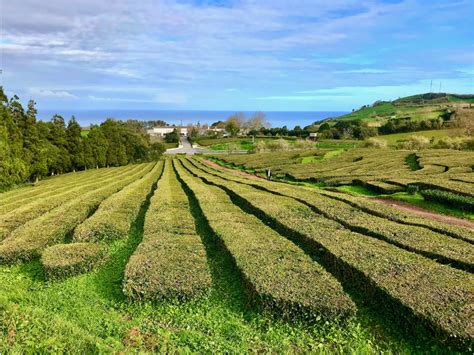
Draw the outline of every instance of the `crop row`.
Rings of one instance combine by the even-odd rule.
[[[146,175],[142,178],[129,185],[119,192],[113,195],[104,201],[93,215],[75,229],[73,239],[76,242],[95,242],[105,240],[111,240],[120,239],[126,237],[132,224],[136,219],[141,207],[150,193],[153,186],[159,178],[163,169],[163,163],[160,162]]]
[[[76,173],[79,175],[74,179],[69,178],[66,182],[58,178],[57,182],[44,185],[35,186],[29,189],[28,193],[14,194],[8,198],[1,195],[2,199],[2,204],[0,207],[0,216],[17,208],[25,205],[35,200],[50,197],[75,187],[97,179],[101,179],[116,173],[125,168],[117,168],[115,169],[102,169],[86,174]]]
[[[43,250],[49,246],[62,242],[68,234],[72,233],[75,227],[86,219],[97,209],[101,202],[111,195],[115,193],[145,174],[152,168],[152,164],[140,164],[134,171],[114,179],[98,189],[85,191],[81,196],[74,198],[42,215],[24,224],[13,231],[10,236],[0,244],[0,264],[27,261],[40,256]]]
[[[9,202],[19,199],[26,199],[33,196],[40,191],[46,190],[52,188],[56,188],[60,185],[73,183],[79,179],[86,179],[95,175],[111,173],[115,170],[123,169],[123,167],[116,167],[118,168],[97,169],[93,169],[85,171],[73,172],[52,177],[40,181],[29,186],[17,188],[0,194],[2,201]]]
[[[251,184],[265,189],[270,192],[297,199],[315,209],[317,213],[340,223],[348,229],[381,239],[405,249],[416,252],[444,263],[449,263],[462,269],[474,271],[474,246],[462,240],[454,239],[448,236],[421,227],[404,225],[365,212],[347,205],[346,203],[330,199],[323,195],[317,193],[314,189],[295,187],[284,184],[270,184],[263,180],[251,182]]]
[[[466,210],[467,211],[474,212],[474,196],[467,196],[454,193],[447,191],[428,189],[419,191],[425,200],[438,202],[455,207]]]
[[[267,309],[274,310],[286,317],[301,317],[309,319],[316,319],[320,317],[327,319],[345,319],[353,314],[355,310],[355,306],[351,300],[344,292],[339,282],[295,245],[264,224],[257,218],[244,212],[236,206],[226,193],[217,187],[208,186],[194,177],[179,164],[175,165],[180,177],[195,197],[210,227],[234,260],[236,267],[240,270],[246,292],[253,301]]]
[[[67,244],[57,244],[45,249],[42,255],[41,260],[46,277],[50,279],[59,279],[90,271],[104,259],[107,248],[105,243],[97,243],[105,240],[120,239],[127,236],[132,224],[136,219],[141,207],[146,200],[162,171],[164,165],[160,162],[147,174],[106,199],[100,205],[93,215],[77,226],[74,231],[73,243]]]
[[[81,196],[85,193],[98,189],[108,184],[113,183],[118,179],[139,170],[143,167],[135,165],[120,170],[116,170],[114,174],[109,175],[105,178],[93,179],[82,185],[69,189],[58,194],[52,194],[52,196],[35,200],[21,207],[11,211],[0,217],[0,239],[7,238],[12,231],[27,222],[43,215],[49,211],[65,203]]]
[[[438,188],[453,192],[470,196],[474,195],[474,187],[468,186],[463,182],[450,180],[450,178],[456,178],[457,174],[466,174],[472,172],[474,153],[470,152],[460,152],[449,150],[427,150],[416,153],[417,163],[421,166],[420,170],[413,171],[409,165],[407,159],[414,154],[407,151],[392,151],[388,154],[381,150],[357,148],[343,153],[332,158],[313,162],[306,164],[301,164],[301,159],[293,159],[286,157],[287,162],[282,164],[280,154],[268,153],[254,154],[242,156],[229,156],[221,155],[217,157],[229,163],[260,171],[271,167],[277,177],[285,176],[295,180],[308,180],[322,182],[331,185],[351,184],[357,181],[369,182],[379,181],[392,183],[399,179],[399,186],[405,186],[409,183],[425,184],[429,188]],[[391,192],[391,189],[385,189],[385,192]]]
[[[403,191],[403,190],[400,186],[392,184],[387,183],[382,181],[353,181],[357,184],[368,187],[370,189],[380,194],[392,194],[394,193]]]
[[[336,193],[328,190],[318,189],[317,194],[345,203],[347,205],[340,205],[340,208],[349,209],[353,207],[366,213],[377,217],[381,217],[385,222],[387,220],[410,226],[424,227],[438,234],[442,234],[465,241],[471,244],[474,244],[474,231],[469,229],[422,218],[407,212],[401,211],[397,209],[363,198],[346,194]],[[261,180],[249,179],[233,174],[226,174],[220,171],[223,176],[234,181],[256,184],[263,184],[268,187],[265,182]],[[207,164],[203,164],[198,158],[190,160],[199,166],[198,167],[212,173],[219,171],[215,169],[211,169]],[[311,194],[315,193],[317,190],[298,187],[298,189],[302,189],[307,192],[302,193],[301,198],[304,199]],[[282,188],[289,188],[285,183],[277,185]],[[422,234],[426,233],[423,230]],[[452,241],[448,240],[449,244]],[[278,189],[277,191],[282,192]]]
[[[292,198],[268,193],[240,183],[233,182],[205,173],[186,162],[187,168],[208,181],[217,185],[238,197],[251,207],[252,211],[289,237],[300,243],[308,252],[317,253],[325,262],[325,266],[338,276],[343,283],[349,287],[356,287],[367,295],[367,301],[374,302],[376,307],[394,318],[405,316],[409,321],[418,320],[417,324],[428,324],[438,335],[447,337],[451,340],[471,343],[474,336],[472,305],[474,301],[474,279],[472,274],[443,265],[419,255],[399,248],[382,240],[350,231],[337,222],[313,212],[311,208]]]
[[[188,199],[173,171],[170,161],[166,161],[162,176],[151,200],[145,219],[143,239],[126,266],[123,287],[124,292],[127,296],[138,299],[157,300],[168,298],[188,299],[201,296],[209,291],[211,284],[210,270],[207,264],[205,249],[196,230],[195,223],[190,211]]]

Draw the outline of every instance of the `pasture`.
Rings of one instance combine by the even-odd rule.
[[[157,162],[67,174],[0,194],[0,353],[47,352],[314,352],[318,353],[377,352],[409,353],[416,352],[473,352],[474,248],[474,228],[430,220],[368,198],[310,185],[348,185],[389,194],[415,188],[424,197],[470,210],[473,197],[472,181],[473,154],[443,150],[418,152],[394,151],[388,157],[375,150],[358,148],[347,151],[327,148],[247,155],[217,155],[213,160],[241,170],[237,172],[212,164],[203,156],[170,158]],[[256,176],[270,166],[281,181],[267,181]]]

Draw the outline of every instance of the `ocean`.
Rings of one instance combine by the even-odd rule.
[[[38,109],[38,119],[45,121],[50,120],[54,114],[59,114],[67,120],[73,115],[82,126],[87,126],[91,124],[99,124],[109,117],[124,120],[129,119],[146,120],[162,120],[170,124],[182,125],[193,124],[211,124],[219,120],[224,121],[226,118],[235,113],[235,111],[176,111],[138,110],[77,110],[73,111],[67,110],[42,110]],[[282,111],[269,111],[265,112],[267,120],[273,127],[281,127],[285,125],[290,129],[297,125],[303,127],[320,120],[330,117],[341,115],[348,112],[315,111],[311,112],[301,111],[286,112]],[[245,116],[249,117],[255,112],[244,112]]]

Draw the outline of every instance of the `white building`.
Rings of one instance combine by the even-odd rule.
[[[147,133],[152,137],[163,137],[167,134],[172,132],[176,129],[181,136],[187,136],[188,132],[187,127],[176,127],[170,126],[168,127],[156,127],[152,129],[147,130]]]

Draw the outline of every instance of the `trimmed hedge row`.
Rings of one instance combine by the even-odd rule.
[[[315,189],[300,186],[296,187],[285,184],[269,184],[263,180],[248,179],[244,177],[222,172],[215,174],[218,170],[212,169],[198,159],[193,159],[189,162],[194,162],[197,167],[209,173],[224,177],[231,180],[248,184],[270,187],[280,193],[286,192],[290,197],[297,192],[300,199],[305,200],[309,197],[315,198],[323,196],[333,199],[323,204],[331,208],[337,208],[342,211],[341,221],[351,223],[352,216],[343,218],[347,211],[362,217],[363,224],[357,224],[353,227],[359,228],[372,229],[372,223],[383,228],[390,238],[395,233],[400,234],[399,239],[411,242],[411,233],[415,233],[415,240],[421,240],[421,246],[427,242],[440,240],[441,244],[437,243],[430,246],[422,247],[419,251],[426,252],[433,252],[433,257],[441,252],[444,247],[449,249],[447,253],[457,260],[456,254],[452,254],[451,245],[457,246],[458,254],[464,262],[472,263],[472,259],[468,259],[470,252],[466,253],[467,245],[443,236],[446,235],[472,244],[474,240],[474,231],[469,229],[428,220],[369,200],[354,196],[332,192],[327,190],[317,190],[317,195]],[[337,217],[339,212],[335,211],[331,214]],[[412,226],[423,227],[413,229]],[[380,219],[373,219],[373,217],[380,217]],[[402,225],[409,225],[408,229]],[[333,200],[344,203],[338,203]]]
[[[384,240],[397,246],[420,254],[464,270],[474,271],[474,246],[462,240],[454,239],[448,236],[421,227],[404,225],[369,214],[359,209],[353,208],[345,203],[328,198],[312,190],[297,188],[284,184],[270,184],[263,180],[252,182],[247,182],[247,184],[263,188],[270,192],[279,194],[296,199],[312,208],[319,214],[338,222],[350,230]]]
[[[101,188],[86,192],[81,196],[71,200],[14,230],[9,238],[4,240],[0,245],[0,264],[9,264],[17,262],[28,261],[40,256],[44,249],[52,245],[62,242],[68,234],[72,232],[76,226],[84,221],[100,204],[105,199],[147,173],[152,168],[152,164],[140,164],[136,172],[127,174]]]
[[[151,201],[145,219],[143,239],[126,266],[123,287],[124,293],[131,298],[149,300],[159,300],[173,298],[184,300],[203,296],[208,292],[211,286],[211,276],[207,262],[205,249],[195,228],[195,223],[190,211],[188,199],[176,178],[169,161],[166,161],[163,173]]]
[[[184,184],[191,190],[211,228],[231,255],[237,267],[241,272],[246,291],[252,300],[266,309],[276,311],[285,317],[300,317],[312,320],[321,318],[344,320],[352,316],[356,309],[354,303],[344,292],[339,282],[299,248],[264,224],[257,218],[244,212],[232,202],[225,192],[216,187],[208,186],[188,173],[180,164],[175,164],[176,169]]]
[[[474,301],[474,278],[472,274],[443,265],[421,256],[399,248],[384,241],[347,230],[340,224],[315,213],[307,206],[291,198],[268,193],[239,183],[233,182],[207,174],[187,164],[188,168],[201,177],[226,189],[246,202],[256,214],[265,219],[277,229],[286,232],[287,236],[300,243],[307,251],[319,254],[326,267],[339,276],[340,280],[349,287],[356,287],[367,296],[367,300],[395,319],[401,316],[407,317],[407,324],[426,324],[440,337],[465,346],[472,345],[474,334],[472,305]]]
[[[368,181],[379,181],[388,182],[400,179],[420,184],[426,184],[426,188],[445,189],[452,192],[469,196],[474,196],[474,187],[461,182],[451,181],[449,177],[454,177],[460,173],[469,173],[473,171],[474,152],[461,152],[453,150],[426,150],[417,152],[417,156],[423,169],[414,171],[406,164],[406,157],[412,155],[409,151],[391,150],[384,153],[380,149],[355,148],[347,151],[333,158],[312,162],[308,164],[301,164],[297,161],[288,158],[283,162],[279,154],[252,154],[243,156],[225,155],[220,155],[216,157],[229,163],[261,171],[269,167],[275,172],[274,177],[285,176],[293,180],[323,182],[331,186],[351,183],[355,180]],[[384,188],[389,187],[383,184]]]
[[[143,168],[137,165],[135,166],[129,166],[120,170],[116,170],[115,174],[105,177],[107,178],[92,179],[89,183],[81,185],[75,188],[66,190],[65,192],[42,199],[36,199],[32,202],[8,213],[0,217],[0,240],[8,237],[11,232],[15,229],[29,221],[41,216],[57,207],[74,199],[79,198],[85,193],[98,189],[108,184],[113,183],[122,176],[133,173]]]
[[[105,240],[114,240],[123,238],[127,236],[131,226],[137,217],[141,207],[146,199],[152,188],[161,175],[163,168],[163,163],[159,162],[155,166],[148,174],[123,189],[119,192],[111,196],[101,203],[98,209],[95,213],[76,228],[74,232],[73,240],[77,242],[85,241],[90,242],[95,242]]]
[[[359,185],[365,186],[374,191],[380,194],[391,194],[404,191],[401,187],[396,185],[387,183],[382,181],[359,181]]]
[[[34,187],[28,188],[28,193],[24,193],[14,194],[8,198],[4,198],[1,194],[2,200],[2,204],[0,207],[0,215],[10,212],[15,209],[30,203],[41,198],[47,198],[65,191],[67,191],[75,186],[79,186],[95,180],[105,178],[116,173],[125,168],[108,168],[110,169],[91,170],[86,174],[83,172],[78,172],[76,178],[61,179],[61,177],[57,177],[51,180],[51,182],[47,184],[35,185]]]
[[[474,212],[474,197],[466,196],[446,191],[431,189],[421,190],[420,193],[424,198],[425,200],[437,202],[468,211],[470,212]]]
[[[60,244],[54,245],[45,249],[41,257],[41,262],[46,280],[59,280],[91,271],[95,267],[103,261],[106,254],[106,248],[100,244],[92,243],[74,243],[70,244]]]
[[[420,217],[411,213],[400,210],[387,205],[372,201],[369,199],[345,194],[337,193],[326,190],[319,190],[318,193],[333,199],[344,202],[350,205],[373,215],[377,216],[406,225],[423,227],[429,229],[438,233],[443,234],[474,244],[474,230],[459,226],[447,224],[440,222]]]

